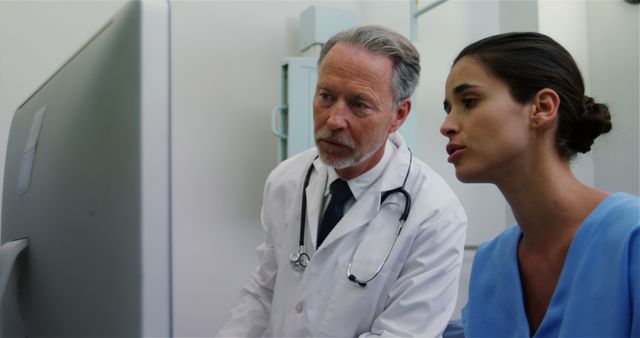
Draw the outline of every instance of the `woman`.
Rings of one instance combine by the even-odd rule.
[[[624,193],[610,193],[587,186],[575,178],[568,163],[576,154],[588,152],[595,138],[611,129],[610,115],[607,107],[584,95],[584,84],[578,68],[569,53],[550,37],[536,33],[509,33],[490,37],[468,45],[456,58],[447,80],[444,106],[447,116],[440,132],[449,139],[446,150],[461,182],[492,182],[499,188],[508,202],[518,223],[478,249],[472,268],[468,303],[462,314],[466,336],[534,336],[546,337],[569,336],[640,336],[640,198]]]

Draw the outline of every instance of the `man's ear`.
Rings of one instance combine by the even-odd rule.
[[[556,91],[549,88],[545,88],[537,92],[532,101],[532,108],[530,113],[531,125],[532,128],[545,128],[551,126],[557,118],[558,110],[560,102],[560,98]]]
[[[391,125],[389,129],[389,133],[393,133],[399,129],[407,118],[410,112],[412,103],[410,97],[402,101],[396,108],[394,112],[395,113],[394,120]]]

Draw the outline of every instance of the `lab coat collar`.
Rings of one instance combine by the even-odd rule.
[[[318,251],[328,246],[334,241],[346,234],[370,222],[379,213],[382,192],[391,190],[402,186],[410,164],[410,153],[401,135],[394,133],[389,136],[389,140],[394,144],[395,150],[385,170],[382,175],[355,203],[338,223],[323,242]],[[310,210],[309,217],[315,219],[315,229],[310,226],[310,230],[317,232],[318,218],[320,210],[315,210],[318,214],[312,215]],[[319,209],[321,200],[314,200],[314,208]],[[317,198],[323,198],[322,194],[317,194]],[[326,176],[324,181],[318,179],[326,185]],[[314,239],[314,247],[317,246]],[[326,172],[328,170],[319,170]],[[320,162],[320,165],[325,165]]]
[[[381,178],[371,187],[380,193],[392,190],[402,186],[409,168],[411,153],[402,136],[398,132],[389,135],[389,139],[394,146],[395,150]]]
[[[349,180],[347,182],[355,200],[357,200],[367,192],[379,179],[382,175],[393,154],[395,153],[395,147],[391,141],[387,140],[385,143],[385,151],[381,160],[372,168],[359,176]],[[328,168],[328,178],[324,194],[325,201],[329,197],[330,193],[330,186],[339,176],[334,168]]]

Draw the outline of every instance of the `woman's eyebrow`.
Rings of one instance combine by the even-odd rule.
[[[464,83],[457,86],[453,89],[454,94],[459,94],[464,91],[469,89],[472,88],[479,87],[476,85],[465,83]]]

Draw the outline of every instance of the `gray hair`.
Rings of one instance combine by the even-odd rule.
[[[321,50],[318,62],[318,67],[333,46],[341,42],[365,48],[367,50],[377,54],[389,57],[394,63],[392,85],[394,92],[394,106],[399,105],[401,101],[410,97],[413,93],[419,81],[420,65],[420,57],[418,52],[409,40],[403,36],[386,28],[379,26],[360,26],[339,33],[330,38],[323,46]]]

